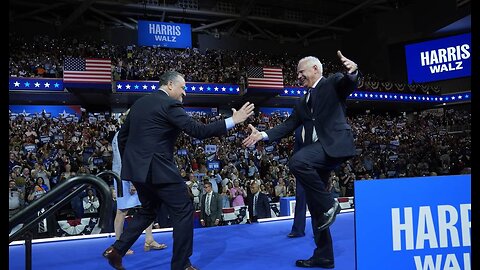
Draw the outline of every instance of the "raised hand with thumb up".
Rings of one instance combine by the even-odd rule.
[[[337,52],[337,55],[342,63],[347,69],[349,74],[353,73],[358,70],[358,66],[356,63],[349,59],[344,56],[343,55],[339,49]]]

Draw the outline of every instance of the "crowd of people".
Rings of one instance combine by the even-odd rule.
[[[159,76],[168,70],[175,70],[185,75],[186,82],[235,83],[247,88],[248,68],[257,66],[278,67],[283,68],[284,86],[298,86],[298,80],[295,72],[297,63],[300,56],[287,53],[281,54],[272,54],[260,50],[249,51],[209,49],[202,51],[196,48],[180,49],[170,49],[138,46],[134,45],[124,46],[114,45],[105,41],[91,40],[83,40],[72,38],[57,38],[46,36],[38,36],[28,42],[23,38],[10,33],[9,44],[11,50],[9,60],[9,76],[25,77],[63,78],[63,61],[66,56],[75,57],[85,57],[106,58],[112,60],[112,80],[158,80]],[[393,82],[380,78],[373,73],[364,72],[360,79],[358,89],[364,91],[371,91],[428,94],[440,94],[441,90],[438,86],[419,84],[408,84],[404,82]],[[325,76],[344,70],[337,62],[326,59],[321,59]]]
[[[331,186],[338,196],[353,196],[354,180],[379,179],[468,173],[471,166],[471,136],[468,131],[471,123],[471,115],[468,111],[450,109],[441,115],[423,112],[409,114],[381,113],[366,113],[348,116],[355,138],[358,155],[343,164],[331,174]],[[21,208],[42,196],[70,177],[81,174],[96,174],[112,167],[112,138],[119,125],[116,119],[110,117],[91,123],[86,112],[77,123],[62,118],[30,117],[19,115],[9,120],[9,167],[10,215],[14,214]],[[200,210],[205,181],[211,182],[213,189],[221,195],[223,208],[244,205],[250,192],[250,183],[254,180],[260,183],[260,191],[266,195],[270,202],[278,202],[281,197],[295,195],[295,178],[289,171],[287,164],[294,147],[294,135],[273,143],[259,142],[255,147],[245,148],[240,145],[249,132],[246,125],[241,125],[229,131],[227,136],[201,140],[182,134],[176,142],[174,157],[181,174],[192,190],[196,209]],[[71,207],[77,218],[94,211],[98,206],[82,199],[88,196],[85,191],[72,201]],[[255,126],[263,125],[265,129],[278,125],[286,116],[277,114],[268,115],[258,113],[248,121]],[[194,118],[205,123],[223,118],[219,116],[196,114]],[[208,170],[209,160],[220,162],[219,168]],[[208,154],[205,150],[205,145],[216,145],[216,152]],[[454,126],[460,131],[450,132],[450,126]]]

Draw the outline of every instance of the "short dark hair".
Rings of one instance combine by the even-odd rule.
[[[212,183],[207,180],[207,181],[204,182],[204,186],[208,186],[206,185],[211,186],[212,186]]]
[[[183,78],[184,76],[184,75],[176,71],[168,71],[164,73],[164,74],[160,76],[159,80],[159,84],[160,86],[167,85],[169,81],[177,81],[179,76]]]

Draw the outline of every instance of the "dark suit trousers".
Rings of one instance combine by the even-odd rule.
[[[296,191],[295,198],[296,200],[294,216],[294,221],[292,226],[291,233],[299,235],[305,235],[306,217],[306,200],[305,191],[303,187],[300,182],[301,181],[296,181]],[[312,220],[312,225],[313,223],[313,218]]]
[[[205,227],[209,227],[216,226],[218,225],[215,225],[215,220],[212,220],[211,216],[207,216],[205,213],[205,220],[204,218],[205,223]]]
[[[315,242],[317,246],[314,252],[314,258],[333,259],[333,250],[331,237],[328,229],[318,233],[316,229],[324,213],[333,206],[334,200],[333,194],[327,190],[328,186],[328,181],[330,173],[333,169],[347,159],[345,158],[334,158],[327,155],[324,150],[322,145],[318,142],[306,145],[294,154],[290,160],[289,165],[290,170],[305,190],[305,195],[311,216],[314,228]]]
[[[142,233],[156,218],[156,211],[160,208],[162,203],[166,205],[171,216],[173,225],[173,254],[171,262],[171,270],[182,270],[191,265],[189,258],[192,254],[193,238],[193,207],[192,200],[188,192],[188,188],[185,183],[159,184],[143,183],[133,182],[138,194],[142,207],[130,222],[124,231],[121,235],[120,239],[115,242],[113,246],[119,251],[121,255],[124,255]]]

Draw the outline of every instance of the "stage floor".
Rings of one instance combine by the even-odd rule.
[[[194,238],[193,254],[190,258],[193,265],[202,270],[237,269],[302,269],[295,266],[295,260],[300,259],[308,259],[312,254],[315,246],[309,217],[307,219],[306,237],[288,239],[286,235],[290,232],[293,219],[273,221],[251,224],[247,224],[195,229]],[[64,270],[100,270],[111,269],[106,261],[102,256],[102,252],[115,241],[115,237],[101,237],[88,239],[35,243],[32,247],[32,269],[37,270],[47,269]],[[334,246],[335,264],[337,270],[355,270],[354,212],[339,213],[331,229]],[[168,249],[143,252],[144,234],[133,246],[134,254],[124,257],[123,263],[126,269],[133,270],[160,269],[170,269],[170,261],[172,253],[172,232],[154,232],[154,237],[157,242],[168,244]],[[9,250],[9,269],[14,270],[25,269],[24,245],[10,245]]]

